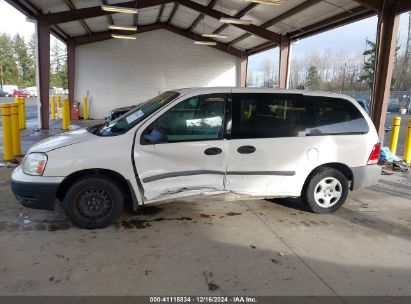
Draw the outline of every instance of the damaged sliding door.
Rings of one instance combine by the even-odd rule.
[[[135,147],[134,153],[136,168],[144,190],[144,196],[146,200],[159,200],[204,193],[208,194],[217,193],[224,191],[225,170],[227,161],[228,142],[223,138],[225,114],[226,94],[220,93],[189,97],[162,114],[152,123],[143,130],[139,143]]]

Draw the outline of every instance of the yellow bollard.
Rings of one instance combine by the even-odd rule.
[[[84,120],[88,120],[89,117],[88,112],[88,102],[87,97],[84,97],[83,100],[83,118]]]
[[[390,143],[390,150],[393,155],[396,155],[396,150],[398,141],[399,131],[400,131],[401,117],[397,117],[399,116],[395,117],[393,121],[391,138]]]
[[[63,102],[63,130],[69,130],[70,124],[70,114],[69,103],[68,99],[64,99]]]
[[[409,119],[408,122],[407,134],[406,137],[404,155],[404,161],[408,164],[410,164],[411,162],[411,119]]]
[[[20,97],[15,97],[15,103],[19,105],[19,125],[21,130],[22,128],[22,119],[21,121],[22,117],[22,113],[20,103]]]
[[[13,151],[12,132],[11,123],[11,113],[10,104],[1,104],[2,127],[3,131],[3,157],[4,161],[8,161],[13,159],[14,158]]]
[[[19,119],[20,129],[25,129],[26,127],[26,123],[25,106],[25,100],[23,97],[19,97],[17,98],[16,99],[16,103],[18,103],[19,107]]]
[[[54,96],[51,96],[50,101],[51,117],[52,120],[55,120],[56,118],[55,103],[55,101]]]
[[[14,103],[10,105],[11,109],[11,118],[12,138],[12,143],[13,155],[15,156],[19,156],[22,154],[21,151],[21,143],[20,132],[19,111],[19,104]]]
[[[61,97],[59,96],[57,96],[57,108],[60,108],[61,106]]]

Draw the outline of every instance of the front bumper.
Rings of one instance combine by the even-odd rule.
[[[370,165],[358,167],[351,167],[351,168],[353,175],[353,181],[352,190],[354,190],[371,186],[376,184],[380,178],[382,169],[379,165],[375,164],[374,165]]]
[[[24,182],[18,181],[11,179],[11,188],[16,198],[20,204],[28,208],[48,210],[54,210],[55,206],[57,189],[58,189],[59,183],[48,183],[28,182]]]

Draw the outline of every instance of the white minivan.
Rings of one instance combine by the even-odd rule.
[[[380,147],[376,131],[369,117],[354,99],[335,94],[289,90],[242,88],[189,88],[166,92],[139,105],[131,111],[108,123],[63,133],[40,142],[30,148],[22,163],[12,174],[11,187],[18,201],[26,207],[53,210],[58,199],[67,214],[76,225],[87,228],[99,228],[107,226],[118,218],[125,204],[130,203],[135,210],[140,206],[160,201],[179,198],[184,196],[228,194],[236,198],[251,198],[298,197],[315,213],[326,213],[334,211],[341,207],[347,197],[348,191],[376,184],[381,170],[377,164]]]

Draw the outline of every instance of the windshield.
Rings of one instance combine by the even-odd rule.
[[[144,119],[179,96],[179,93],[172,91],[168,91],[161,94],[138,105],[135,108],[114,120],[108,123],[107,123],[97,130],[96,135],[103,136],[113,136],[123,134],[135,126]]]

